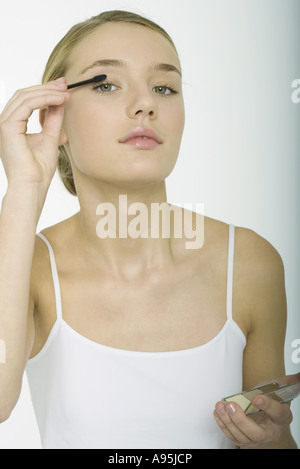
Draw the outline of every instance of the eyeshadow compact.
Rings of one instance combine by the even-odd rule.
[[[252,406],[251,400],[257,395],[265,395],[273,399],[282,403],[286,403],[291,401],[297,397],[300,393],[300,382],[288,385],[280,385],[276,382],[272,382],[264,385],[259,386],[248,391],[226,397],[221,400],[228,402],[235,402],[242,408],[246,415],[253,414],[260,411],[253,404]]]

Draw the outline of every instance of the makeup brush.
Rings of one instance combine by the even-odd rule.
[[[102,74],[104,75],[99,75],[92,78],[88,80],[83,81],[68,85],[67,89],[71,89],[77,87],[85,85],[92,83],[97,83],[103,81],[107,78],[107,75],[106,75]]]

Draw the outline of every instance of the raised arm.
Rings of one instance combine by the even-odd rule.
[[[64,104],[69,99],[65,79],[17,91],[0,116],[0,155],[7,177],[7,191],[3,199],[0,217],[0,338],[5,347],[5,363],[0,362],[0,422],[6,421],[19,398],[24,370],[32,348],[34,337],[34,325],[33,321],[34,299],[30,293],[31,271],[35,242],[37,225],[51,181],[55,172],[59,145],[64,143],[62,130]],[[41,134],[27,135],[27,121],[34,110],[41,110],[43,129]]]

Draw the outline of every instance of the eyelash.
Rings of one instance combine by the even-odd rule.
[[[99,89],[103,86],[117,86],[112,83],[106,82],[105,82],[92,88],[98,94],[108,94],[114,91],[116,90],[108,91],[102,91]],[[153,90],[156,89],[161,88],[165,88],[171,91],[170,92],[170,93],[165,94],[161,94],[161,96],[168,96],[173,95],[178,93],[174,88],[168,85],[158,85],[153,88]]]
[[[111,91],[100,91],[100,88],[103,86],[116,86],[111,83],[107,82],[105,82],[101,83],[101,84],[94,87],[93,88],[94,91],[99,94],[103,94],[113,92]]]
[[[162,96],[166,96],[173,95],[178,93],[172,86],[166,85],[159,85],[153,88],[154,89],[161,88],[165,88],[171,91],[169,92],[171,93],[166,94],[162,94]]]

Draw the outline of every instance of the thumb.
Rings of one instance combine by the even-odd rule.
[[[64,111],[64,105],[59,106],[51,106],[45,110],[43,110],[44,114],[42,120],[43,118],[42,127],[43,127],[42,134],[50,137],[57,143],[57,147],[64,144],[68,142],[65,134],[62,128],[63,123]]]
[[[288,385],[293,384],[299,382],[300,382],[300,372],[295,374],[284,376],[286,377],[281,377],[275,380],[278,384],[283,385]]]

